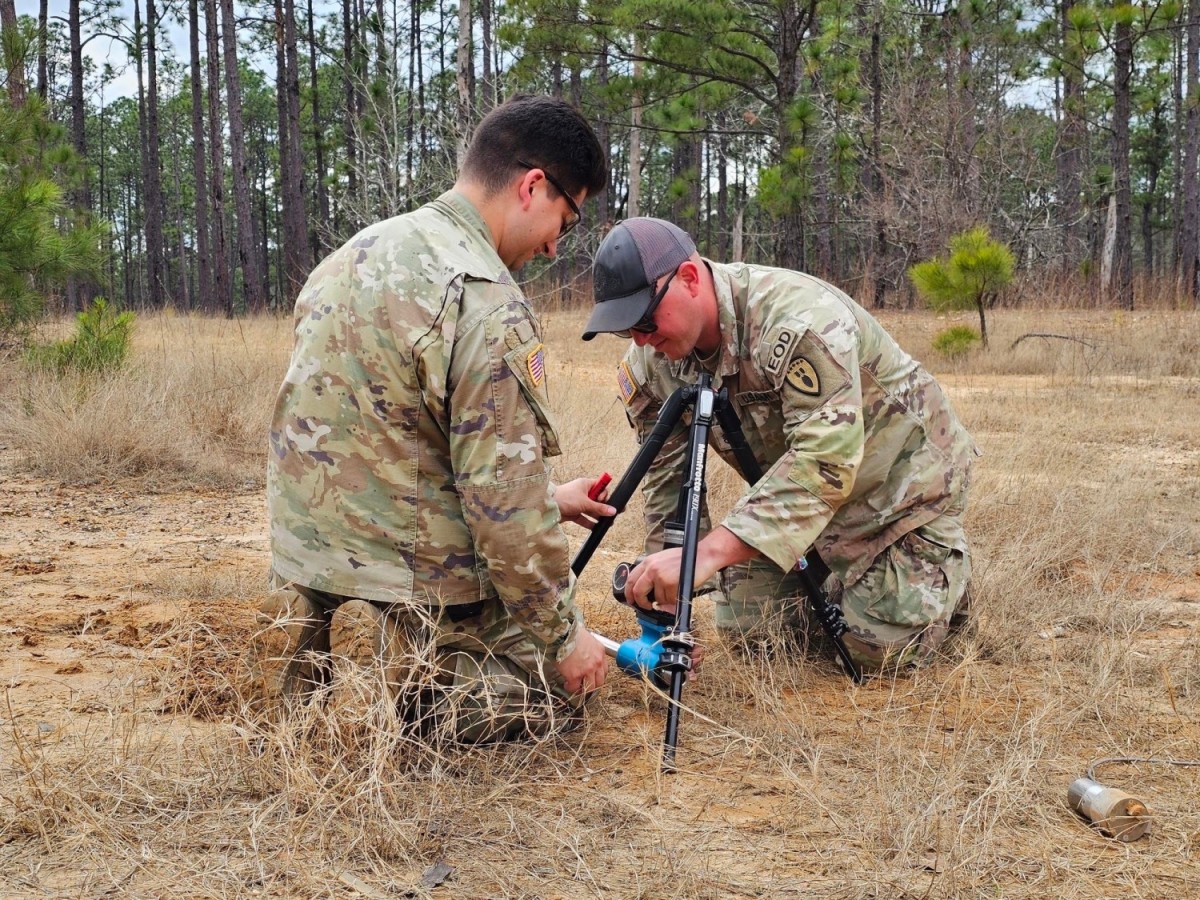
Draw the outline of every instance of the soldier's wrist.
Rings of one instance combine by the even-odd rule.
[[[580,633],[583,628],[583,616],[577,612],[570,619],[565,635],[552,646],[555,662],[560,663],[567,658],[575,651]]]

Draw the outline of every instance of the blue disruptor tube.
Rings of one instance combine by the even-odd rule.
[[[638,622],[642,630],[638,637],[626,640],[620,644],[615,657],[618,667],[628,674],[643,677],[660,689],[665,690],[669,683],[662,675],[659,669],[663,648],[662,640],[665,633],[670,630],[671,626],[654,622],[641,616],[637,616]]]
[[[625,598],[624,591],[629,574],[635,564],[624,562],[617,565],[612,580],[613,597],[623,604],[634,607],[641,632],[638,637],[625,640],[619,644],[613,640],[597,635],[606,652],[615,659],[619,668],[628,675],[645,678],[662,691],[669,687],[669,679],[661,668],[664,636],[674,628],[674,616],[663,612],[647,611],[636,607]]]

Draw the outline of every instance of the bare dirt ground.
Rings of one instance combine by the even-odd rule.
[[[1103,838],[1066,809],[1066,786],[1095,760],[1116,755],[1196,760],[1200,750],[1200,377],[1125,358],[1111,346],[1106,360],[1057,346],[1033,360],[1012,352],[1003,372],[995,362],[938,372],[985,452],[975,490],[977,620],[928,671],[851,687],[819,646],[796,660],[746,660],[714,647],[702,678],[687,690],[678,776],[657,773],[664,704],[634,680],[614,675],[594,703],[585,729],[536,746],[474,749],[429,769],[373,761],[359,770],[306,735],[255,734],[236,694],[236,674],[265,585],[268,550],[261,483],[235,475],[219,487],[104,476],[79,484],[37,473],[26,444],[0,433],[0,886],[0,896],[484,896],[1181,897],[1195,892],[1200,851],[1200,768],[1111,763],[1097,778],[1145,798],[1155,813],[1154,834],[1129,845]],[[633,444],[606,382],[616,350],[608,347],[555,363],[565,452],[561,476],[624,470]],[[617,639],[631,634],[631,618],[605,596],[612,563],[636,554],[640,535],[631,509],[597,555],[581,585],[581,602],[593,626]],[[887,322],[912,346],[934,329],[928,316]],[[1110,322],[1060,316],[1054,325],[1108,336]],[[374,788],[343,804],[337,791],[366,770]],[[715,475],[714,506],[737,495],[736,479]],[[575,320],[551,319],[551,346],[565,346]],[[1197,323],[1186,317],[1153,327],[1173,333]],[[711,635],[709,609],[701,603],[697,631]]]

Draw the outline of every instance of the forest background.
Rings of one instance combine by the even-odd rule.
[[[457,2],[153,0],[40,0],[39,6],[0,0],[4,36],[4,181],[42,177],[61,189],[54,220],[60,231],[89,224],[98,253],[52,297],[51,308],[78,309],[99,293],[120,307],[222,313],[288,309],[314,261],[371,221],[415,208],[448,186],[473,126],[492,106],[519,90],[563,95],[587,113],[610,152],[612,177],[550,273],[535,271],[551,300],[585,295],[591,253],[611,223],[636,214],[667,217],[693,232],[707,255],[801,268],[842,285],[871,308],[911,306],[914,296],[905,274],[912,264],[944,251],[950,235],[981,224],[1012,250],[1019,268],[1013,299],[1078,306],[1193,305],[1200,254],[1200,119],[1200,0],[1126,3],[905,0],[697,0],[461,0]]]

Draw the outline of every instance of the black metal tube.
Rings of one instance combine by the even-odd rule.
[[[662,772],[669,773],[676,772],[675,761],[683,684],[690,665],[690,640],[692,601],[695,585],[695,570],[698,548],[701,504],[705,486],[706,450],[716,399],[709,376],[705,374],[700,377],[693,405],[693,420],[690,435],[688,459],[689,463],[688,479],[685,486],[686,502],[684,506],[682,551],[675,628],[663,639],[664,651],[679,661],[672,667],[662,761]]]
[[[640,448],[606,502],[617,510],[617,515],[623,512],[629,501],[667,439],[678,423],[694,389],[691,385],[675,390],[662,406],[652,431]],[[577,577],[583,570],[615,520],[615,516],[598,519],[571,564],[572,570]]]

